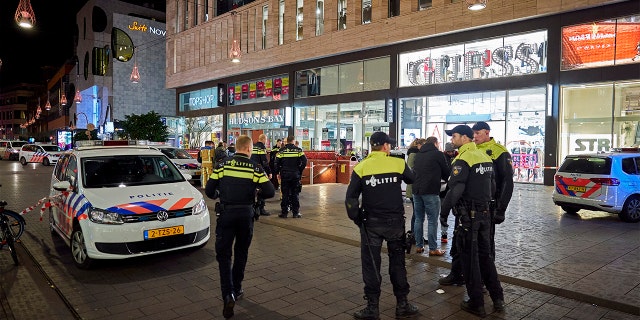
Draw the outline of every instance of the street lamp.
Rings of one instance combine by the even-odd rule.
[[[87,115],[83,112],[78,112],[80,113],[76,113],[76,120],[75,122],[77,126],[77,116],[80,115],[84,116],[85,120],[87,124],[86,127],[87,131],[84,133],[88,136],[88,140],[91,140],[91,131],[95,130],[95,125],[89,122]]]

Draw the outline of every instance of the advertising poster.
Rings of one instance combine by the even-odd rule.
[[[229,105],[234,105],[234,102],[236,98],[235,93],[235,87],[233,86],[229,86],[228,90],[229,94]]]
[[[267,79],[265,82],[264,96],[267,97],[271,97],[273,94],[273,80],[271,79]]]
[[[322,139],[320,140],[328,140],[329,138],[329,129],[327,128],[322,128]]]
[[[289,79],[288,77],[284,77],[283,79],[282,77],[282,83],[281,85],[282,89],[282,94],[288,94],[289,88]]]
[[[265,95],[265,82],[263,81],[259,81],[255,84],[257,85],[257,97],[260,98],[264,97]]]
[[[257,95],[257,91],[256,93],[257,86],[255,82],[251,82],[249,85],[249,99],[256,99]]]
[[[241,99],[244,100],[248,99],[249,95],[249,84],[245,83],[246,84],[242,84],[241,89],[242,87]]]

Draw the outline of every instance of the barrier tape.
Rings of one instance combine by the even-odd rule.
[[[38,207],[40,206],[40,219],[38,220],[42,221],[43,220],[43,216],[46,209],[51,207],[52,205],[52,201],[62,197],[69,194],[67,192],[63,192],[62,194],[51,197],[46,197],[39,200],[35,205],[31,206],[28,207],[18,214],[23,215],[29,212],[34,210]]]

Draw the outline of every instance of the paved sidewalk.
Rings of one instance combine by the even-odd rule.
[[[488,319],[640,319],[640,225],[623,223],[617,217],[603,213],[587,212],[578,216],[566,216],[550,202],[550,187],[517,184],[506,222],[498,227],[496,264],[505,288],[506,312],[489,314]],[[202,249],[168,253],[137,259],[106,262],[96,269],[87,271],[74,268],[66,246],[56,237],[51,237],[46,222],[39,222],[37,216],[30,216],[22,245],[30,253],[56,289],[73,308],[68,314],[48,311],[47,306],[58,306],[65,301],[56,301],[33,272],[17,277],[22,271],[13,267],[7,252],[0,252],[1,287],[6,295],[0,294],[0,319],[73,319],[221,319],[222,307],[213,239]],[[279,201],[271,198],[266,204],[273,216],[261,217],[256,224],[244,285],[245,298],[237,303],[235,319],[352,319],[352,313],[364,305],[357,228],[346,217],[343,202],[346,186],[341,184],[304,186],[301,197],[303,219],[278,219]],[[440,287],[436,280],[448,272],[450,256],[436,257],[412,253],[406,260],[411,291],[409,298],[421,308],[419,319],[477,319],[459,308],[465,287]],[[393,319],[395,302],[388,276],[388,260],[385,255],[381,272],[383,277],[381,309],[383,319]],[[487,298],[487,311],[491,311],[491,301]],[[212,213],[214,201],[207,200]],[[34,283],[23,287],[22,283]]]

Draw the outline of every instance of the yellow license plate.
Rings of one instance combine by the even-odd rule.
[[[144,232],[144,238],[145,240],[175,235],[184,234],[184,226],[182,225],[178,225],[180,226],[175,226],[171,227],[154,229],[146,230]]]
[[[585,191],[586,193],[586,187],[584,186],[569,186],[568,185],[567,190],[571,191],[580,192],[584,193]]]

